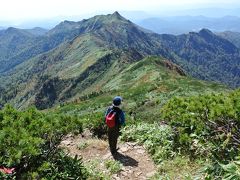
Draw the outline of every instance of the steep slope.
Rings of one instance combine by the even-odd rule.
[[[57,48],[47,53],[32,59],[18,66],[15,70],[11,71],[8,75],[0,77],[0,81],[2,81],[2,86],[6,87],[8,93],[4,94],[4,98],[9,99],[13,99],[12,103],[20,106],[36,102],[37,107],[47,107],[53,105],[55,100],[64,100],[69,98],[77,93],[79,93],[89,86],[104,74],[114,61],[122,59],[125,63],[141,59],[143,57],[137,52],[132,50],[126,51],[122,51],[106,48],[105,43],[95,36],[90,34],[85,34],[75,39],[71,42],[63,44]],[[46,92],[48,93],[49,98],[43,100]],[[74,90],[77,92],[72,92],[77,86],[79,90]],[[39,95],[39,88],[43,91]],[[57,84],[57,87],[51,88]],[[58,91],[54,92],[56,88]],[[37,96],[35,100],[35,95]]]
[[[63,80],[62,88],[58,89],[58,95],[53,94],[48,94],[51,98],[51,102],[58,100],[57,96],[62,95],[61,102],[69,98],[77,93],[82,91],[97,80],[101,74],[104,74],[107,69],[116,61],[121,61],[125,63],[129,63],[136,61],[149,54],[162,54],[166,56],[172,55],[156,41],[150,41],[148,35],[138,27],[115,12],[116,13],[103,16],[96,16],[90,19],[75,23],[67,21],[61,23],[42,37],[42,40],[28,50],[32,55],[40,53],[47,43],[48,47],[45,49],[50,49],[49,46],[53,47],[62,41],[65,41],[54,49],[46,53],[24,62],[14,69],[8,71],[1,77],[2,87],[7,87],[7,93],[2,99],[6,100],[14,99],[12,102],[21,106],[23,102],[28,101],[36,95],[36,92],[45,82],[54,83],[50,80],[55,79],[54,82],[60,84],[59,79],[67,79],[67,81]],[[25,56],[23,51],[18,60]],[[77,87],[76,92],[72,92],[75,86]],[[42,99],[40,94],[36,100]],[[47,42],[51,40],[54,45]],[[44,104],[41,100],[38,104]],[[66,40],[73,38],[71,41]],[[25,98],[29,96],[31,98]]]
[[[130,65],[140,60],[149,55],[158,55],[178,64],[187,72],[199,78],[210,80],[216,80],[237,86],[239,84],[238,63],[239,52],[237,48],[228,41],[217,36],[207,30],[203,30],[198,33],[191,33],[187,35],[176,36],[170,35],[160,35],[147,32],[124,18],[117,12],[107,15],[96,16],[92,18],[78,22],[64,21],[51,30],[46,35],[35,37],[40,41],[14,57],[14,63],[0,78],[0,87],[2,90],[0,93],[2,103],[10,102],[19,108],[34,104],[40,109],[48,108],[56,104],[75,99],[81,96],[86,95],[103,90],[108,91],[117,86],[121,86],[122,82],[116,83],[112,85],[107,85],[106,82],[112,82],[115,76],[123,71]],[[233,82],[228,81],[233,78],[237,80]],[[116,78],[114,81],[119,82]],[[126,77],[125,81],[129,81]]]
[[[71,78],[77,76],[80,72],[78,74],[79,68],[83,71],[85,70],[83,66],[87,67],[92,64],[90,61],[94,62],[100,57],[104,55],[104,50],[98,49],[98,46],[94,47],[95,45],[89,36],[84,36],[75,40],[79,43],[67,43],[63,44],[57,48],[47,53],[34,58],[21,64],[17,68],[10,72],[6,75],[0,78],[3,83],[0,85],[6,87],[8,93],[4,95],[8,99],[12,99],[14,96],[14,103],[18,104],[23,101],[28,101],[38,90],[42,86],[45,81],[51,81],[51,78],[55,79],[59,79],[59,76],[61,76],[61,72],[71,83]],[[76,76],[73,72],[74,70],[77,74]],[[99,52],[99,57],[97,56]]]
[[[61,23],[51,30],[44,35],[45,36],[36,37],[31,45],[26,49],[20,53],[16,53],[10,58],[6,60],[6,65],[0,68],[0,73],[9,71],[17,65],[31,58],[55,48],[59,45],[64,42],[70,41],[79,36],[88,33],[94,34],[96,36],[100,39],[104,41],[106,45],[110,46],[110,48],[116,48],[126,49],[133,48],[140,51],[143,55],[152,54],[161,54],[167,56],[170,54],[167,50],[160,46],[160,43],[155,41],[155,42],[150,39],[147,33],[143,30],[131,22],[124,18],[117,12],[107,15],[99,15],[89,19],[80,21],[79,22],[65,21]]]
[[[17,49],[18,51],[14,53],[10,56],[7,58],[6,58],[4,66],[1,66],[0,69],[0,73],[7,73],[7,72],[12,70],[13,68],[19,64],[23,63],[25,61],[38,55],[42,53],[48,52],[48,51],[53,49],[62,43],[66,41],[68,41],[72,39],[76,36],[78,36],[76,34],[72,34],[71,31],[70,31],[68,36],[62,37],[61,37],[57,35],[50,35],[36,36],[29,32],[27,33],[32,35],[31,43],[26,46],[26,48],[22,49]],[[12,47],[8,48],[9,51],[12,51]]]
[[[138,26],[121,16],[118,12],[114,12],[113,14],[103,15],[96,16],[92,18],[78,22],[65,21],[61,23],[53,29],[49,31],[48,36],[56,36],[65,37],[71,30],[73,34],[77,34],[79,35],[83,34],[90,33],[96,36],[103,41],[104,41],[109,48],[113,48],[128,49],[133,48],[143,55],[156,54],[160,54],[168,56],[170,53],[163,47],[162,47],[160,43],[152,40],[143,28],[138,27]]]
[[[72,99],[68,99],[65,103],[61,103],[61,107],[56,110],[62,113],[81,114],[83,118],[97,115],[102,116],[102,113],[109,104],[114,96],[121,95],[124,99],[124,109],[133,119],[146,119],[149,121],[153,121],[158,120],[160,116],[160,112],[159,110],[165,102],[174,96],[189,96],[198,94],[215,92],[214,93],[227,91],[228,89],[221,85],[214,83],[210,83],[191,78],[185,75],[184,71],[180,67],[161,57],[155,56],[150,56],[126,66],[121,71],[117,71],[119,62],[115,62],[109,70],[96,81],[87,88],[83,92],[79,91]],[[77,86],[70,91],[73,92],[77,92],[76,90],[81,87]]]
[[[172,50],[177,56],[181,58],[176,61],[175,62],[185,69],[188,73],[195,77],[206,80],[222,82],[232,87],[239,87],[240,83],[240,58],[239,49],[234,45],[230,42],[216,35],[210,31],[206,29],[202,29],[199,33],[191,33],[177,36],[169,35],[158,35],[158,39],[159,37],[164,46]]]
[[[48,31],[49,30],[40,27],[36,27],[31,29],[26,29],[24,30],[34,35],[38,36],[46,34]]]
[[[240,32],[224,31],[226,32],[217,33],[217,35],[221,36],[221,37],[226,39],[233,43],[233,44],[239,48],[240,48]]]
[[[33,35],[24,30],[22,30],[10,27],[10,28],[0,31],[0,71],[1,73],[1,69],[8,63],[7,60],[12,57],[16,54],[20,53],[22,51],[26,48],[30,46],[32,42]]]

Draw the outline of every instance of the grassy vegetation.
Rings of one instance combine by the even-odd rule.
[[[60,113],[64,113],[80,115],[83,118],[91,119],[93,114],[98,114],[100,120],[107,106],[111,105],[112,98],[116,95],[119,95],[123,97],[123,108],[129,116],[128,119],[152,121],[159,121],[161,113],[159,109],[170,99],[175,96],[188,96],[214,92],[225,92],[229,90],[225,87],[218,84],[201,81],[185,76],[180,75],[177,71],[171,70],[165,67],[164,63],[169,62],[159,57],[149,57],[131,65],[127,68],[117,73],[109,79],[109,77],[104,80],[105,82],[97,93],[91,93],[81,96],[72,102],[63,104],[54,110]],[[102,85],[102,81],[99,81]]]
[[[204,173],[200,172],[202,171],[202,167],[207,163],[200,159],[193,160],[195,161],[189,159],[189,157],[180,155],[179,155],[175,157],[174,158],[165,160],[158,165],[158,170],[154,177],[152,178],[153,180],[162,179],[179,179],[177,178],[184,179],[204,179]]]
[[[29,33],[20,31],[16,29],[10,37],[6,37],[6,41],[2,38],[3,43],[2,47],[6,47],[14,36],[19,33],[23,36],[23,40],[16,42],[17,48],[10,46],[8,52],[13,52],[12,58],[7,58],[6,65],[9,69],[5,74],[0,77],[0,104],[10,103],[19,109],[23,109],[32,105],[36,105],[38,109],[45,109],[62,102],[71,101],[81,96],[102,90],[106,92],[114,90],[119,90],[123,91],[128,87],[134,88],[142,84],[150,87],[137,91],[133,89],[133,95],[142,92],[148,91],[157,86],[163,95],[162,99],[174,90],[182,91],[182,85],[187,86],[184,81],[189,81],[189,79],[181,79],[176,76],[180,71],[169,62],[156,61],[149,57],[142,61],[140,61],[143,57],[158,55],[178,64],[187,72],[197,78],[213,81],[223,82],[233,87],[238,87],[239,81],[239,65],[238,61],[239,55],[239,51],[234,45],[227,41],[222,39],[205,29],[197,33],[191,33],[187,35],[176,36],[168,35],[158,35],[144,32],[139,27],[127,20],[117,13],[110,15],[98,16],[79,22],[64,21],[44,35],[31,38]],[[189,86],[196,84],[196,90],[201,92],[201,87],[206,85],[196,82],[190,82]],[[170,75],[166,72],[166,68],[172,69],[176,74]],[[183,93],[193,92],[193,87],[189,87],[189,91],[184,87]],[[52,85],[50,95],[45,88]],[[58,83],[50,84],[55,79],[59,79]],[[30,38],[30,42],[24,40]],[[15,54],[13,49],[18,51]],[[124,93],[125,97],[129,95]],[[210,37],[209,41],[206,37]]]
[[[106,168],[112,173],[110,174],[115,174],[121,171],[123,165],[118,161],[112,160],[107,160],[105,163]]]
[[[22,112],[16,110],[10,106],[6,106],[3,110],[0,111],[0,161],[1,167],[14,168],[14,173],[6,174],[0,172],[0,178],[19,179],[27,179],[31,177],[34,179],[39,177],[44,178],[51,178],[60,179],[82,177],[86,177],[87,175],[80,159],[76,157],[72,158],[63,153],[57,148],[63,137],[65,135],[69,133],[74,133],[79,134],[82,130],[82,123],[78,118],[71,116],[43,113],[31,108]]]
[[[230,92],[227,88],[221,85],[197,80],[184,75],[180,68],[160,57],[148,57],[127,67],[120,69],[116,66],[116,63],[110,64],[115,71],[110,70],[98,81],[93,85],[88,87],[82,95],[75,96],[73,101],[62,103],[46,112],[49,114],[56,114],[57,125],[61,124],[58,116],[67,116],[78,119],[81,123],[81,127],[90,129],[94,135],[101,137],[106,134],[106,129],[103,118],[104,112],[111,103],[112,99],[116,94],[124,97],[122,109],[127,113],[127,125],[123,130],[122,139],[129,141],[135,141],[145,146],[155,162],[159,165],[157,177],[168,178],[172,178],[176,177],[176,171],[170,168],[173,165],[178,167],[183,172],[181,176],[185,178],[195,176],[195,173],[186,173],[191,169],[197,170],[206,165],[210,177],[214,177],[216,170],[212,164],[208,165],[205,161],[201,163],[191,160],[187,160],[195,156],[200,158],[203,153],[215,147],[210,143],[202,145],[199,140],[190,134],[180,131],[181,136],[177,136],[175,130],[175,124],[171,125],[172,120],[171,113],[177,113],[180,122],[186,118],[181,108],[185,108],[184,104],[189,103],[193,107],[198,108],[197,103],[192,105],[196,101],[201,100],[201,94],[205,94],[207,100],[216,97],[211,93],[222,93],[222,98],[226,96],[225,93]],[[54,157],[51,162],[43,162],[41,166],[50,168],[51,176],[58,173],[51,164],[55,162]],[[86,167],[90,177],[95,177],[104,178],[105,177],[103,173],[92,172]],[[110,162],[106,165],[112,173],[118,170],[120,167]],[[40,174],[46,171],[33,170],[28,176],[43,176]],[[52,83],[58,84],[59,88],[65,82],[56,78]],[[183,99],[189,97],[183,104],[173,99]],[[80,149],[85,148],[88,144],[79,144]],[[164,120],[169,125],[160,125],[159,123]],[[186,147],[186,142],[191,145]],[[99,91],[95,87],[101,87]],[[198,148],[191,146],[196,144]],[[189,153],[184,150],[190,149]],[[189,125],[185,122],[184,126]],[[199,107],[205,107],[205,104]],[[210,163],[211,158],[208,157]],[[223,167],[219,165],[215,167]],[[218,100],[215,103],[222,101]],[[233,102],[229,100],[226,102]],[[225,142],[224,140],[218,142]]]
[[[238,149],[234,137],[239,135],[237,131],[239,115],[239,91],[230,92],[224,92],[217,94],[209,94],[207,90],[206,95],[191,95],[185,96],[177,94],[165,103],[157,103],[150,106],[146,106],[138,102],[138,98],[135,99],[141,107],[141,111],[146,111],[150,112],[158,109],[159,113],[155,118],[158,120],[151,120],[156,114],[147,114],[141,118],[140,109],[138,116],[128,114],[127,119],[127,126],[122,129],[121,139],[125,141],[134,141],[144,146],[151,155],[154,161],[158,166],[158,172],[154,178],[170,179],[178,177],[189,179],[195,178],[238,177],[238,159],[237,161]],[[55,109],[50,110],[45,114],[30,109],[24,112],[19,112],[10,107],[6,107],[0,114],[2,128],[0,132],[1,136],[2,145],[11,142],[8,147],[4,146],[0,147],[1,153],[4,154],[1,158],[2,164],[7,167],[16,167],[16,174],[7,175],[10,177],[13,176],[30,177],[34,178],[39,177],[43,177],[47,178],[54,177],[62,178],[71,177],[75,177],[72,173],[76,171],[84,174],[85,177],[103,179],[107,177],[101,172],[96,172],[91,169],[94,165],[88,164],[84,167],[79,158],[72,159],[56,151],[46,160],[45,156],[40,154],[51,147],[51,142],[57,145],[64,134],[71,132],[79,133],[82,128],[88,128],[96,135],[100,137],[106,133],[106,126],[104,126],[103,115],[107,104],[112,100],[107,93],[95,94],[81,101],[64,105]],[[121,170],[120,164],[110,161],[105,164],[110,173],[115,173]],[[129,102],[124,102],[126,110],[130,113],[135,104],[131,100],[135,95],[129,95]],[[60,172],[59,166],[64,163],[69,165],[65,172]],[[39,163],[29,168],[34,161],[34,159],[39,157],[43,158]],[[21,169],[21,162],[27,162],[30,165]],[[149,86],[142,87],[141,92],[148,92]],[[19,139],[20,138],[22,143],[17,146],[13,146]],[[87,147],[87,144],[79,144],[80,149]],[[223,133],[219,133],[215,130],[222,127]],[[6,135],[6,131],[10,132],[11,137]],[[31,143],[26,146],[25,140]],[[229,129],[224,129],[225,125],[228,125]],[[111,91],[112,95],[117,91]],[[7,176],[1,173],[2,177]],[[136,96],[141,95],[136,92]],[[209,117],[207,122],[205,117]],[[201,124],[206,122],[205,126]],[[178,91],[174,91],[173,95]],[[209,111],[205,111],[207,107]]]
[[[17,43],[19,52],[14,57],[15,61],[10,61],[11,51],[2,56],[9,56],[9,64],[4,64],[3,70],[21,63],[17,68],[5,76],[0,76],[0,105],[9,102],[13,104],[18,108],[25,108],[30,105],[34,105],[41,109],[52,107],[44,112],[40,112],[33,108],[23,111],[19,111],[9,106],[0,111],[0,163],[2,167],[15,168],[14,173],[6,174],[0,172],[0,179],[8,179],[72,179],[81,178],[104,179],[108,178],[106,174],[95,170],[99,161],[89,163],[84,166],[78,157],[72,158],[57,149],[63,136],[69,133],[81,133],[82,129],[87,128],[100,138],[107,133],[103,117],[105,109],[111,104],[113,96],[120,95],[124,99],[122,109],[126,112],[127,126],[122,129],[122,141],[134,141],[145,146],[158,166],[158,173],[154,178],[173,179],[178,178],[239,179],[239,141],[240,95],[239,90],[232,92],[227,88],[221,85],[198,80],[190,77],[179,67],[164,58],[156,56],[145,56],[150,54],[163,55],[180,64],[189,72],[196,77],[224,82],[237,86],[240,80],[236,76],[223,70],[233,69],[238,73],[238,63],[237,59],[239,55],[238,50],[230,44],[219,39],[206,30],[202,30],[199,34],[193,33],[176,37],[168,36],[147,35],[117,13],[105,16],[99,16],[77,23],[64,21],[49,32],[47,36],[34,39],[35,45],[32,40],[27,40],[25,45],[20,42],[30,38],[26,33]],[[121,165],[114,161],[107,161],[105,165],[111,174],[121,171]],[[77,148],[83,149],[89,145],[81,142]],[[162,47],[174,48],[175,52],[168,52]],[[205,36],[211,36],[214,42],[207,42]],[[185,39],[191,40],[191,47],[186,46]],[[204,47],[210,51],[202,52]],[[183,57],[189,61],[182,60],[178,57]],[[172,45],[170,39],[175,39]],[[25,49],[29,42],[31,46]],[[213,52],[210,47],[214,45]],[[9,40],[4,43],[9,44]]]
[[[137,123],[139,124],[126,126],[123,130],[122,128],[122,134],[121,139],[125,141],[134,141],[145,146],[145,147],[152,156],[153,160],[158,164],[165,160],[165,159],[173,157],[175,153],[173,153],[173,142],[174,136],[171,127],[170,127],[166,125],[150,124],[144,123]]]
[[[240,113],[239,106],[240,101],[239,96],[239,89],[230,93],[210,94],[186,97],[175,97],[162,107],[161,112],[162,112],[161,119],[166,121],[153,124],[142,122],[136,122],[132,125],[126,126],[122,131],[122,139],[126,141],[134,141],[144,145],[152,156],[153,160],[158,164],[158,172],[155,177],[157,179],[173,179],[177,178],[186,179],[220,179],[224,178],[229,179],[239,179],[239,143],[238,138],[240,137],[239,130],[239,117]]]
[[[143,145],[147,148],[153,159],[159,166],[156,178],[175,178],[177,173],[176,169],[171,169],[172,166],[179,167],[179,171],[182,171],[181,177],[188,178],[197,176],[204,177],[204,173],[201,172],[202,168],[210,164],[211,159],[195,160],[192,159],[193,149],[187,147],[192,150],[188,154],[183,150],[187,148],[184,145],[178,145],[179,140],[175,133],[174,126],[170,126],[170,120],[164,116],[164,110],[160,111],[160,109],[168,107],[168,102],[171,102],[174,97],[182,98],[187,97],[191,98],[199,95],[199,100],[202,94],[211,97],[211,93],[224,93],[231,92],[222,85],[208,83],[190,78],[186,76],[181,75],[176,71],[168,69],[164,66],[165,59],[157,57],[149,57],[134,64],[123,70],[118,74],[114,76],[112,80],[106,82],[100,92],[91,93],[81,96],[72,102],[62,104],[57,107],[49,111],[59,114],[67,114],[73,116],[77,116],[83,124],[83,128],[88,128],[96,135],[100,137],[106,133],[106,128],[104,125],[103,116],[107,106],[111,104],[112,98],[116,95],[120,95],[124,97],[123,108],[127,113],[127,125],[123,130],[122,135],[122,139],[128,141],[135,141]],[[179,108],[177,105],[173,110],[166,110],[165,114],[169,112],[177,112]],[[101,174],[92,172],[92,176],[97,177],[105,177]],[[168,125],[164,125],[158,124],[164,119]],[[199,146],[199,150],[204,151],[205,146]],[[86,144],[81,144],[78,148],[84,148]],[[201,159],[201,155],[197,154],[197,159]],[[115,87],[116,80],[119,86]],[[195,170],[200,172],[196,174]]]

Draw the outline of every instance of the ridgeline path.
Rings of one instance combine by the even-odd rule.
[[[144,147],[140,146],[136,143],[130,142],[122,142],[118,143],[119,153],[114,159],[111,154],[108,148],[108,142],[101,139],[93,138],[90,132],[86,131],[80,135],[76,136],[70,135],[66,136],[62,142],[61,141],[60,147],[66,151],[72,156],[77,155],[81,157],[85,165],[92,165],[93,171],[98,172],[102,172],[106,177],[110,177],[110,179],[120,180],[131,179],[143,180],[151,178],[156,172],[156,166],[147,152]],[[105,165],[106,161],[112,161],[118,161],[122,164],[120,172],[115,173],[111,172]]]

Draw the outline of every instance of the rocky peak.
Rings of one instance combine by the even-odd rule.
[[[117,19],[125,19],[123,16],[122,17],[118,11],[116,11],[112,14],[111,15],[111,16]]]
[[[118,11],[116,11],[111,15],[119,17],[120,16],[121,18],[121,16]]]
[[[203,29],[199,31],[199,35],[205,38],[208,38],[211,37],[216,35],[209,30],[204,28],[205,29]]]

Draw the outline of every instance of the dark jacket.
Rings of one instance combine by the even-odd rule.
[[[116,125],[125,125],[125,115],[123,111],[119,108],[114,106],[110,106],[105,113],[105,119],[107,115],[110,111],[114,110],[116,113]]]

